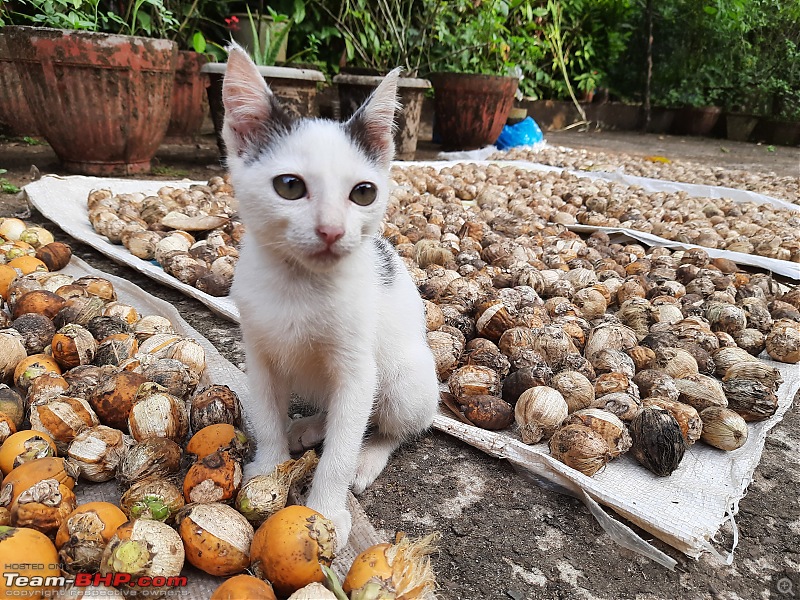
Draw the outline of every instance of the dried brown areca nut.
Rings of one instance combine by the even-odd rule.
[[[680,394],[679,401],[693,406],[696,410],[700,411],[710,406],[716,406],[727,407],[727,402],[726,395],[723,390],[722,384],[716,379],[712,377],[698,373],[679,379],[674,380]]]
[[[545,386],[538,386],[526,390],[518,399],[515,408],[515,419],[523,442],[527,444],[534,444],[543,439],[548,439],[561,425],[568,416],[568,406],[562,395],[555,389]]]
[[[0,381],[8,381],[12,379],[17,365],[28,355],[26,349],[23,336],[15,330],[4,330],[0,332]]]
[[[43,352],[45,347],[49,345],[56,331],[51,319],[44,315],[36,313],[27,313],[12,321],[10,325],[13,329],[20,333],[27,354],[35,354]]]
[[[613,413],[595,408],[588,408],[574,412],[565,420],[565,425],[574,424],[580,424],[588,427],[597,433],[606,441],[612,458],[616,457],[623,453],[628,451],[631,445],[631,439],[625,424]]]
[[[445,324],[445,317],[438,305],[428,300],[423,300],[425,314],[426,326],[428,332],[438,330],[441,326]]]
[[[613,392],[615,393],[606,394],[602,396],[596,396],[595,404],[600,408],[612,413],[624,421],[629,421],[633,419],[641,409],[641,401],[630,394],[623,392]]]
[[[86,328],[98,342],[101,342],[110,336],[120,334],[129,334],[133,332],[133,328],[128,322],[117,316],[106,316],[100,315],[92,319],[87,323]]]
[[[724,376],[728,368],[737,363],[742,362],[757,362],[759,360],[743,349],[738,347],[724,347],[714,352],[713,356],[715,364],[715,374],[720,377]]]
[[[591,362],[596,355],[604,350],[615,350],[624,352],[638,345],[638,339],[634,330],[619,323],[604,323],[595,327],[590,334],[584,350],[584,354]]]
[[[550,454],[556,459],[588,476],[592,476],[607,464],[612,457],[607,443],[601,435],[582,424],[569,424],[557,430],[552,436],[549,441]]]
[[[116,293],[111,282],[101,277],[91,276],[85,276],[75,280],[74,284],[84,287],[89,294],[100,298],[107,301],[113,301],[117,299]]]
[[[158,334],[175,334],[174,329],[170,321],[164,317],[157,315],[148,315],[141,318],[136,324],[134,330],[137,339],[140,343],[152,336]]]
[[[603,373],[614,372],[619,372],[631,378],[635,375],[636,370],[634,361],[623,351],[611,349],[603,349],[593,355],[591,363],[595,371],[598,375]]]
[[[686,350],[679,348],[663,348],[656,351],[656,366],[675,379],[681,379],[700,372],[696,361],[692,355]]]
[[[12,308],[12,315],[13,319],[17,319],[23,315],[29,313],[34,313],[41,314],[52,320],[65,305],[64,299],[52,292],[41,289],[27,292],[12,301],[11,294],[9,290],[9,303]]]
[[[54,324],[58,329],[70,323],[74,323],[85,327],[91,319],[102,314],[102,310],[106,303],[106,300],[95,296],[88,295],[86,296],[77,296],[66,301],[63,307],[54,318]]]
[[[497,396],[479,395],[472,395],[464,398],[461,407],[465,417],[475,425],[484,429],[493,430],[499,430],[504,429],[514,422],[514,410],[510,404]]]
[[[748,437],[748,430],[745,420],[737,413],[727,408],[717,407],[710,407],[703,410],[700,414],[703,424],[701,439],[711,446],[728,451],[736,450],[745,444]]]
[[[641,398],[656,397],[666,398],[674,401],[678,401],[679,393],[673,378],[664,371],[659,369],[646,369],[637,373],[633,380],[639,389]]]
[[[692,445],[699,439],[702,431],[702,423],[697,410],[693,407],[684,403],[661,397],[649,397],[642,402],[644,407],[655,406],[666,410],[674,417],[678,423],[687,445]]]
[[[539,386],[549,386],[552,376],[552,371],[548,365],[542,361],[532,366],[523,367],[512,373],[503,380],[502,387],[502,396],[505,401],[513,405],[517,402],[518,398],[528,389]]]
[[[52,242],[38,248],[36,252],[36,258],[45,263],[49,271],[57,271],[63,269],[70,261],[72,254],[70,247],[66,244],[59,242]]]
[[[465,396],[474,395],[496,395],[500,390],[500,379],[495,371],[488,367],[475,365],[468,365],[456,369],[448,379],[448,386],[452,394],[461,402]]]
[[[639,392],[638,389],[628,377],[622,373],[616,372],[600,374],[594,381],[595,394],[597,397],[616,392],[624,392],[638,397]]]
[[[437,330],[428,332],[427,337],[428,344],[433,354],[437,372],[440,381],[445,381],[450,375],[456,367],[458,363],[464,348],[463,335],[460,337],[454,335],[446,331]]]
[[[741,415],[747,421],[760,421],[769,418],[776,412],[778,405],[778,399],[771,386],[767,386],[760,382],[752,379],[742,379],[732,378],[724,381],[722,385],[727,401],[727,407]]]
[[[650,348],[643,346],[636,346],[627,351],[628,356],[633,360],[637,373],[643,370],[649,369],[654,366],[656,358],[655,351]]]
[[[70,444],[67,452],[70,462],[78,468],[82,477],[90,481],[99,482],[107,481],[114,478],[119,464],[132,445],[133,440],[120,431],[103,425],[99,425],[84,430],[76,436]]]
[[[782,319],[775,322],[772,328],[766,338],[766,347],[767,353],[774,359],[786,363],[795,363],[800,362],[800,323],[786,319]]]
[[[197,392],[189,402],[189,420],[192,432],[196,432],[209,425],[220,423],[227,423],[239,428],[241,424],[241,404],[237,394],[226,385],[210,385]]]
[[[7,416],[18,430],[21,428],[25,418],[26,406],[25,399],[15,390],[4,384],[0,384],[0,413]],[[34,383],[44,377],[40,376],[34,380]],[[57,395],[64,392],[59,392]]]
[[[87,428],[97,426],[99,422],[98,418],[87,401],[81,398],[62,396],[57,396],[41,404],[30,406],[30,415],[31,429],[47,433],[55,442],[59,452],[64,453],[74,438],[82,431]]]
[[[503,302],[499,300],[494,300],[478,305],[476,312],[476,330],[479,335],[497,342],[505,331],[514,327],[515,323],[514,319]]]
[[[152,437],[161,437],[170,439],[180,444],[188,433],[189,421],[184,402],[178,398],[166,392],[158,391],[142,396],[141,387],[128,416],[128,427],[131,435],[135,440],[140,441]]]
[[[129,486],[137,482],[152,479],[171,479],[180,471],[182,452],[180,447],[170,439],[153,437],[135,444],[130,449],[124,456],[117,472],[116,476],[122,485]]]
[[[680,426],[674,417],[667,410],[652,406],[642,409],[631,423],[630,430],[632,441],[631,452],[636,459],[650,471],[659,476],[669,476],[679,465],[685,453],[686,445]]]
[[[483,338],[476,338],[470,342],[483,339],[489,344],[480,347],[468,350],[466,354],[466,365],[476,365],[489,367],[495,371],[502,380],[509,374],[511,366],[509,359],[504,355],[500,351],[492,342]]]
[[[734,379],[756,380],[770,390],[776,391],[780,386],[783,381],[781,373],[778,369],[767,364],[761,361],[741,361],[733,364],[727,368],[723,377],[723,382]]]
[[[584,409],[597,407],[595,391],[594,387],[587,377],[578,371],[563,371],[554,375],[550,380],[549,385],[561,393],[567,403],[569,413]]]

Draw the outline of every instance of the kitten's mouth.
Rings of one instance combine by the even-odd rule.
[[[340,258],[341,254],[331,247],[327,247],[319,251],[315,252],[310,255],[312,259],[328,262],[336,260]]]

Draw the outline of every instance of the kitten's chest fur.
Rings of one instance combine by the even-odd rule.
[[[242,314],[242,326],[258,348],[261,359],[268,362],[273,369],[284,376],[294,392],[318,395],[355,367],[360,355],[371,352],[374,344],[375,318],[374,278],[368,256],[354,256],[335,276],[299,273],[283,261],[253,251],[245,242],[233,291]]]

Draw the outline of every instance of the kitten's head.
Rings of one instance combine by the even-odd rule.
[[[227,160],[250,242],[314,271],[328,270],[359,248],[365,239],[378,231],[387,205],[389,190],[388,170],[394,153],[393,130],[398,69],[388,75],[365,104],[345,123],[316,119],[293,119],[283,110],[253,63],[241,49],[233,47],[230,52],[223,87],[225,115],[223,135],[227,150]]]

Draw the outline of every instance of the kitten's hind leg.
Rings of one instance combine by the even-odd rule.
[[[325,413],[321,412],[310,416],[296,419],[292,421],[289,427],[289,450],[292,455],[297,455],[309,449],[316,447],[324,440],[325,434]]]
[[[402,443],[399,438],[384,435],[376,432],[366,441],[359,456],[359,462],[356,474],[352,483],[352,490],[354,494],[358,495],[371,485],[384,469],[392,452]]]
[[[412,377],[394,377],[384,384],[383,393],[378,397],[372,417],[372,422],[375,427],[374,433],[366,440],[360,454],[358,468],[352,483],[353,494],[359,494],[372,484],[385,467],[392,452],[404,441],[419,435],[430,427],[437,409],[439,397],[438,384],[432,358],[429,351],[416,354],[408,363],[407,373],[413,373]]]

